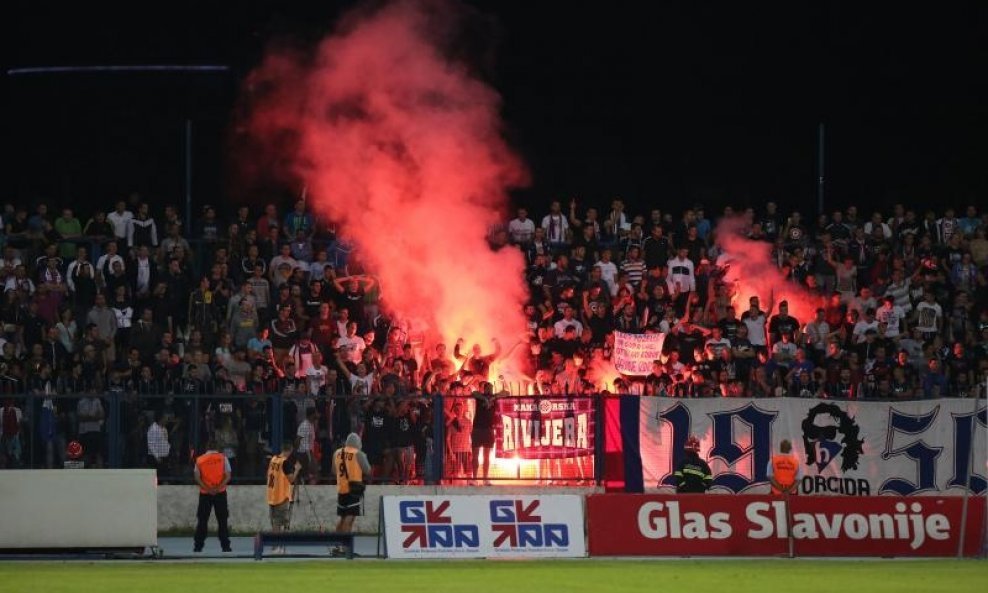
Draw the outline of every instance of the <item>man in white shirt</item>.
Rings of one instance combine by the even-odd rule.
[[[749,300],[750,308],[742,315],[741,320],[747,329],[748,333],[748,339],[753,347],[758,348],[765,349],[767,345],[766,336],[766,324],[767,316],[759,307],[759,298],[753,295]]]
[[[696,291],[695,271],[694,264],[688,257],[688,249],[684,247],[680,247],[677,252],[677,256],[667,261],[668,273],[666,281],[670,292],[675,291],[676,293],[691,292]]]
[[[22,264],[21,258],[17,256],[17,254],[13,247],[8,245],[4,249],[4,257],[0,258],[0,275],[5,278],[12,275],[16,267]]]
[[[859,316],[863,317],[866,311],[870,308],[872,309],[877,308],[878,304],[869,287],[862,287],[859,292],[858,296],[851,298],[848,304],[848,310],[858,310]]]
[[[728,350],[732,347],[731,343],[727,338],[723,337],[723,331],[721,327],[716,325],[711,328],[711,337],[705,342],[704,347],[705,351],[712,353],[713,357],[718,360],[721,358],[721,352],[726,349]]]
[[[601,259],[593,266],[600,269],[601,279],[607,284],[611,297],[616,296],[617,290],[616,278],[618,273],[618,267],[611,259],[611,249],[604,249],[601,253]]]
[[[880,228],[884,239],[891,239],[892,235],[892,231],[888,224],[883,222],[881,213],[876,212],[873,215],[871,220],[864,225],[864,231],[866,235],[870,237],[873,235],[875,228]]]
[[[910,278],[905,277],[904,271],[900,269],[895,269],[892,273],[891,281],[885,291],[885,296],[894,298],[894,304],[900,307],[906,315],[912,310],[912,304],[910,299],[911,283]]]
[[[163,469],[167,462],[170,452],[170,444],[167,429],[161,423],[163,414],[159,411],[154,414],[154,420],[147,433],[147,441],[149,461],[159,470]]]
[[[550,213],[543,218],[541,226],[545,230],[547,240],[552,244],[566,243],[567,239],[567,234],[569,230],[569,223],[566,216],[561,212],[561,205],[559,201],[552,201],[550,208]]]
[[[366,347],[364,340],[356,334],[357,326],[356,322],[350,321],[346,327],[346,335],[340,337],[337,341],[337,348],[342,349],[342,357],[357,365],[361,360],[363,351]]]
[[[293,270],[299,267],[299,262],[291,254],[291,246],[288,244],[281,244],[279,255],[274,256],[271,260],[268,267],[271,281],[276,287],[283,283],[283,279],[279,275],[279,269],[282,264],[288,264],[291,270]]]
[[[99,286],[106,287],[106,278],[112,274],[114,263],[120,262],[122,269],[126,270],[126,262],[118,253],[118,245],[116,241],[110,241],[105,245],[106,252],[98,258],[96,265],[96,279]]]
[[[306,380],[309,394],[313,396],[317,396],[325,386],[327,381],[328,369],[323,363],[323,358],[321,352],[317,350],[312,355],[312,364],[306,369]]]
[[[317,435],[315,426],[318,418],[315,408],[310,407],[305,410],[306,417],[298,426],[296,434],[298,441],[297,457],[302,466],[302,472],[310,477],[314,477],[318,466],[312,458],[313,443],[314,443]]]
[[[902,323],[905,317],[905,311],[900,307],[895,304],[895,299],[891,296],[887,296],[882,299],[882,305],[876,312],[876,318],[879,323],[886,323],[886,328],[885,337],[894,339],[899,337],[901,333]]]
[[[531,241],[535,228],[534,221],[528,218],[528,211],[524,208],[519,208],[517,212],[517,218],[511,220],[508,225],[508,230],[509,236],[513,244],[520,245],[524,245]]]
[[[924,339],[931,339],[940,331],[943,321],[943,313],[941,305],[935,301],[935,295],[931,292],[927,291],[924,295],[924,300],[916,306],[917,329],[922,332]]]
[[[19,264],[14,269],[14,274],[8,277],[5,284],[5,292],[14,292],[20,290],[25,292],[27,296],[33,295],[35,291],[35,284],[27,275],[25,265]]]
[[[75,284],[74,279],[80,274],[79,269],[89,267],[90,271],[89,277],[94,279],[95,275],[92,269],[92,264],[88,261],[86,249],[80,246],[77,250],[77,258],[68,264],[66,271],[66,281],[68,288],[71,292],[75,292]]]
[[[152,264],[149,254],[149,249],[145,246],[141,246],[138,250],[138,254],[136,259],[135,290],[136,296],[142,298],[147,297],[150,293],[152,288],[151,284]]]
[[[855,343],[864,343],[868,330],[874,330],[877,334],[879,324],[877,319],[875,317],[875,309],[869,308],[865,312],[864,318],[860,319],[854,326],[852,332]]]
[[[582,322],[574,318],[574,311],[573,307],[569,305],[565,305],[563,312],[563,318],[555,323],[553,327],[554,331],[554,335],[558,338],[563,338],[568,327],[573,327],[577,337],[581,337],[583,330]]]
[[[825,320],[825,309],[820,308],[816,310],[816,315],[814,320],[806,325],[804,333],[807,347],[813,352],[817,360],[822,360],[825,353],[831,330],[830,326]]]
[[[119,240],[126,240],[130,222],[133,218],[133,213],[126,209],[126,202],[122,200],[117,202],[116,209],[107,215],[107,221],[112,225],[115,237]]]

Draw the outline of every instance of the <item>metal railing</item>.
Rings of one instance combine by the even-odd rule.
[[[604,447],[604,404],[613,395],[473,396],[325,396],[290,390],[276,393],[215,392],[215,386],[183,379],[142,392],[78,389],[63,381],[50,393],[0,393],[0,468],[59,468],[67,465],[67,445],[74,440],[82,444],[85,467],[130,468],[155,467],[162,483],[193,484],[193,462],[211,440],[231,461],[234,483],[264,483],[268,457],[279,452],[284,439],[296,439],[309,483],[330,483],[336,480],[330,457],[352,431],[362,436],[364,449],[373,467],[371,483],[476,485],[506,483],[541,485],[599,485],[603,475]],[[299,435],[311,435],[299,444]],[[309,420],[313,427],[299,427]]]

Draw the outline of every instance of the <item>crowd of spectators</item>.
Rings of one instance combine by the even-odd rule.
[[[988,370],[988,216],[969,207],[959,219],[953,210],[918,214],[901,206],[860,219],[854,206],[806,222],[797,211],[783,215],[772,205],[722,215],[743,219],[743,235],[773,245],[772,258],[788,280],[819,296],[819,308],[814,319],[797,319],[765,296],[739,306],[735,286],[723,281],[713,223],[699,206],[682,212],[627,213],[618,199],[605,216],[571,201],[568,212],[556,201],[538,223],[524,210],[489,233],[492,249],[522,249],[528,265],[525,275],[531,298],[523,307],[530,337],[523,349],[423,343],[388,312],[383,287],[338,244],[331,225],[317,220],[300,199],[284,214],[272,203],[259,214],[244,206],[222,216],[208,204],[189,226],[171,205],[159,212],[135,194],[83,222],[67,207],[56,216],[45,205],[4,207],[0,273],[4,288],[0,342],[0,466],[24,465],[26,444],[34,447],[33,465],[59,467],[67,440],[81,440],[90,466],[103,464],[110,440],[120,445],[125,467],[152,465],[166,473],[187,466],[196,445],[214,437],[241,477],[259,475],[279,417],[281,434],[297,435],[309,477],[328,473],[328,451],[352,430],[363,433],[368,456],[384,478],[410,482],[421,479],[432,443],[431,394],[489,397],[510,388],[489,372],[498,357],[515,356],[532,382],[523,391],[554,394],[616,392],[671,396],[885,398],[972,396]],[[616,332],[665,332],[665,353],[647,378],[621,377],[604,384]],[[491,441],[490,427],[463,429],[457,410],[443,410],[449,434],[464,434],[448,447],[467,453],[470,440]],[[274,410],[270,393],[281,395],[284,409]],[[111,401],[121,409],[111,427]]]
[[[860,218],[855,206],[806,220],[796,211],[783,215],[771,201],[759,210],[725,208],[722,217],[734,221],[731,231],[771,245],[771,260],[785,282],[796,284],[816,314],[796,319],[785,301],[770,303],[771,295],[758,295],[739,303],[745,278],[725,281],[728,262],[748,253],[725,253],[716,240],[717,226],[699,205],[676,214],[655,209],[645,214],[626,214],[623,203],[616,199],[605,217],[592,207],[581,212],[574,200],[566,213],[560,202],[553,202],[539,225],[524,210],[494,234],[496,244],[515,243],[525,251],[529,266],[526,276],[532,298],[525,311],[534,337],[530,350],[541,390],[556,393],[574,389],[595,393],[613,347],[613,332],[665,334],[664,354],[646,378],[618,377],[611,391],[678,397],[766,397],[786,395],[801,397],[898,399],[972,396],[985,381],[988,362],[988,216],[970,205],[959,218],[953,208],[919,214],[901,205]]]

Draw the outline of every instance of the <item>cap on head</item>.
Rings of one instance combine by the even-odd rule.
[[[345,443],[346,447],[351,447],[359,450],[362,449],[362,441],[360,437],[357,433],[350,433],[347,437]]]

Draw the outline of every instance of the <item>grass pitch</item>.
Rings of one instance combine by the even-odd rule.
[[[161,562],[42,562],[16,563],[0,562],[0,589],[6,592],[43,592],[158,593],[216,591],[287,593],[338,591],[424,593],[466,592],[471,593],[581,592],[596,593],[639,591],[763,593],[767,591],[901,593],[983,591],[988,578],[988,563],[981,561],[932,560],[792,561],[783,560],[579,561],[476,561],[422,562],[329,560],[294,562],[175,563]]]

